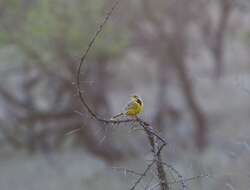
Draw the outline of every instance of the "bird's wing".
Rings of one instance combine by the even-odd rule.
[[[136,107],[135,103],[133,101],[129,101],[124,109],[126,113],[129,109],[135,109]]]

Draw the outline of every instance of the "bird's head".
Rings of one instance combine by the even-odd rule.
[[[143,104],[142,98],[136,95],[132,95],[131,98],[132,101],[135,101],[141,105]]]

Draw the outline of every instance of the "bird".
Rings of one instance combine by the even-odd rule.
[[[111,120],[113,120],[121,116],[124,116],[135,117],[139,114],[143,112],[143,107],[144,107],[143,103],[142,98],[136,95],[132,95],[130,98],[130,100],[125,107],[123,112],[120,113],[112,117]]]

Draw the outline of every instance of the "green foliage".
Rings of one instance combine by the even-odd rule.
[[[0,31],[0,47],[4,46],[7,42],[8,44],[9,39],[7,38],[9,37],[8,33],[4,31]]]
[[[97,29],[98,25],[105,15],[104,5],[106,1],[100,0],[70,0],[72,1],[64,0],[36,0],[31,4],[23,17],[19,18],[11,18],[23,24],[13,30],[12,36],[13,34],[15,36],[17,44],[21,44],[47,57],[46,62],[53,62],[57,57],[56,53],[58,47],[64,48],[64,52],[66,52],[71,56],[81,52],[85,48],[86,48],[91,37]],[[110,22],[105,28],[102,35],[97,41],[93,52],[93,56],[97,56],[100,55],[110,57],[120,54],[127,45],[128,41],[128,37],[126,33],[118,30],[119,27],[116,27]],[[11,0],[10,3],[12,9],[20,9],[20,0]],[[0,43],[5,43],[8,37],[5,32],[0,32]]]
[[[248,32],[244,32],[241,36],[242,41],[245,42],[249,47],[250,45],[250,31]]]

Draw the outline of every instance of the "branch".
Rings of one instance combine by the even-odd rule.
[[[164,167],[161,156],[161,152],[163,148],[167,145],[167,142],[161,137],[154,132],[152,127],[150,125],[143,121],[139,119],[140,124],[144,129],[147,135],[149,141],[152,148],[152,152],[154,157],[154,159],[156,162],[157,174],[160,181],[161,190],[169,190],[169,186]],[[162,142],[162,145],[159,147],[158,143],[157,143],[155,138],[156,138]],[[157,151],[155,150],[158,149]]]
[[[137,172],[133,170],[125,168],[119,167],[113,167],[113,169],[119,171],[119,170],[123,171],[125,176],[126,176],[127,173],[130,173],[137,176],[141,176],[144,175],[145,177],[145,174]]]
[[[136,181],[134,184],[129,190],[134,190],[136,187],[140,182],[143,178],[145,176],[146,176],[147,171],[148,172],[155,162],[155,160],[153,160],[147,167],[141,175]]]
[[[196,180],[202,178],[209,177],[209,175],[198,175],[200,176],[195,176],[187,178],[180,180],[170,181],[169,184],[174,184],[186,182]]]
[[[167,144],[166,140],[156,133],[151,125],[139,118],[138,117],[134,119],[116,120],[106,119],[98,116],[91,108],[88,104],[83,95],[80,85],[80,79],[81,69],[84,62],[88,54],[97,38],[102,31],[104,26],[108,21],[110,17],[120,1],[121,0],[116,0],[110,10],[106,15],[103,21],[99,26],[97,30],[91,39],[87,47],[82,56],[77,70],[76,85],[78,95],[80,99],[81,103],[91,117],[92,119],[96,120],[105,124],[116,124],[134,122],[138,122],[139,124],[144,130],[147,135],[150,144],[152,149],[151,151],[154,157],[153,161],[149,164],[147,166],[143,173],[138,173],[131,170],[124,170],[125,172],[129,172],[135,175],[138,175],[139,177],[134,184],[129,190],[134,190],[141,181],[146,175],[147,173],[154,164],[156,164],[157,174],[158,180],[159,178],[159,183],[161,190],[169,190],[169,185],[166,174],[164,168],[164,162],[162,162],[162,158],[161,154],[163,149]],[[183,189],[186,187],[182,179],[183,179],[179,172],[172,167],[171,168],[177,175],[181,179],[180,182],[182,183]],[[158,141],[161,142],[162,143],[158,143]]]
[[[97,115],[90,107],[83,96],[80,86],[80,75],[82,66],[87,57],[88,54],[94,44],[94,43],[101,32],[102,32],[103,28],[108,21],[111,16],[113,12],[117,6],[119,4],[120,0],[116,0],[111,8],[112,9],[108,12],[107,13],[103,21],[99,26],[98,30],[97,30],[92,38],[89,43],[87,48],[83,54],[83,55],[81,58],[77,71],[76,86],[77,84],[77,92],[82,104],[85,107],[92,117],[99,121],[106,123],[115,123],[111,120],[103,119],[98,116]]]
[[[171,165],[167,163],[163,162],[161,163],[166,166],[172,170],[177,176],[179,180],[177,181],[181,183],[182,187],[183,190],[187,189],[187,185],[186,185],[182,175],[177,171],[179,170],[177,170]]]

